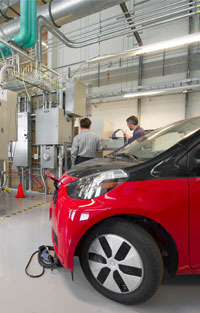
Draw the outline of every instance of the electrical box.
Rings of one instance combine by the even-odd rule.
[[[103,117],[104,116],[93,116],[90,118],[92,122],[91,129],[92,132],[95,133],[100,136],[101,139],[109,139],[113,133],[114,131],[114,126],[113,122],[108,119]]]
[[[0,100],[0,160],[4,160],[8,158],[8,120],[7,116],[8,116],[7,106],[7,102],[2,100]]]
[[[18,114],[18,140],[15,144],[14,151],[14,158],[13,162],[14,166],[18,166],[29,167],[31,164],[31,123],[30,114],[26,112],[24,112]]]
[[[17,93],[0,89],[0,158],[1,160],[9,158],[8,157],[8,142],[11,141],[16,141],[17,139]]]
[[[41,110],[37,110],[36,113],[36,144],[39,145],[59,145],[64,143],[65,142],[71,142],[72,140],[72,124],[71,120],[66,120],[63,109],[57,108],[50,108],[52,109]]]
[[[17,141],[18,128],[17,124],[18,120],[17,107],[17,99],[18,95],[16,92],[8,91],[7,92],[7,97],[8,115],[8,141]]]
[[[79,117],[84,117],[86,113],[86,87],[80,80],[73,78],[69,78],[71,79],[67,79],[66,83],[65,96],[65,114],[74,116]]]
[[[41,166],[42,168],[55,169],[57,166],[57,151],[56,147],[52,145],[53,146],[46,145],[48,146],[44,145],[46,146],[41,146]]]

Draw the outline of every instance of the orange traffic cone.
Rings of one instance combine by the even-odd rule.
[[[18,191],[16,197],[17,198],[25,198],[25,196],[23,190],[22,184],[19,184],[18,187]]]

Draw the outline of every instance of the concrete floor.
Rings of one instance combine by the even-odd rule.
[[[173,312],[180,313],[196,313],[200,312],[200,276],[185,276],[165,279],[156,295],[151,300],[144,304],[139,306],[124,306],[111,301],[102,296],[92,288],[85,278],[80,268],[78,259],[75,260],[74,282],[71,281],[71,276],[70,272],[62,268],[55,275],[48,269],[43,277],[36,279],[32,279],[25,275],[24,269],[32,253],[42,244],[47,244],[51,245],[51,239],[50,235],[51,227],[48,218],[48,211],[49,203],[35,208],[21,214],[4,219],[0,219],[0,298],[0,311],[3,313],[64,313],[68,312],[73,313],[109,313],[124,313],[128,312],[135,313],[169,313]],[[4,193],[0,195],[0,217],[44,201],[49,200],[42,196],[32,195],[24,199],[16,199],[13,193],[9,194]],[[35,272],[41,270],[35,264],[31,269]]]

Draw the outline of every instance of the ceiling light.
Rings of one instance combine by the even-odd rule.
[[[141,97],[154,95],[162,93],[162,91],[158,91],[160,90],[156,91],[148,91],[140,92],[125,94],[122,96],[125,98],[137,98]]]
[[[174,48],[195,43],[200,42],[200,32],[185,36],[170,40],[164,41],[157,43],[148,45],[135,49],[127,50],[123,52],[116,54],[103,56],[92,59],[88,61],[88,64],[94,64],[109,61],[116,59],[126,58],[128,57],[141,55],[160,51]]]
[[[191,90],[198,89],[200,89],[200,84],[194,84],[195,85],[176,86],[178,87],[160,89],[158,90],[153,90],[137,92],[129,93],[123,95],[124,98],[138,98],[148,96],[152,96],[160,94],[160,95],[164,95],[171,94],[177,92],[187,93]]]
[[[149,45],[142,47],[138,50],[136,55],[140,55],[142,54],[155,52],[173,48],[185,45],[188,45],[200,41],[200,33],[195,33],[197,34],[194,34],[166,41],[163,41],[159,43]]]

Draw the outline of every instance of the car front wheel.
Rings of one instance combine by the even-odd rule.
[[[82,269],[86,277],[96,290],[105,296],[115,301],[126,304],[138,304],[147,301],[156,291],[163,277],[163,260],[159,248],[149,233],[137,225],[127,220],[119,218],[113,218],[99,224],[88,234],[81,247],[80,254],[80,261]]]

